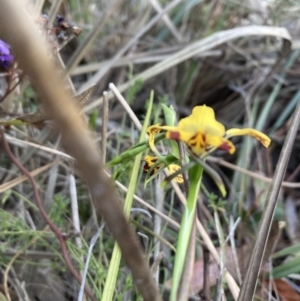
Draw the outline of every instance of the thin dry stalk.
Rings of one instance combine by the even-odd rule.
[[[134,193],[134,199],[140,203],[142,205],[146,207],[156,214],[163,218],[163,219],[171,225],[176,229],[180,229],[180,225],[175,221],[160,211],[159,211],[148,203],[136,195]],[[128,189],[122,184],[118,181],[115,181],[116,185],[122,190],[127,193]]]
[[[63,1],[64,0],[56,0],[53,2],[52,3],[49,14],[49,24],[53,24],[53,22],[54,22],[61,5]]]
[[[3,193],[8,190],[18,185],[24,181],[28,180],[29,179],[25,176],[21,176],[19,177],[14,179],[1,185],[0,186],[0,193]],[[46,165],[36,169],[30,172],[31,176],[36,176],[41,173],[47,170],[53,166],[53,165],[58,164],[58,161],[54,161],[54,162],[49,163]]]
[[[250,171],[231,163],[219,158],[213,157],[211,156],[206,159],[209,161],[214,162],[219,164],[230,169],[234,170],[249,176],[255,179],[261,180],[267,183],[271,183],[273,180],[273,179],[259,174],[255,172]],[[297,183],[285,181],[282,182],[282,187],[291,188],[300,188],[300,184],[299,182]]]
[[[80,220],[79,213],[78,200],[77,195],[76,182],[75,178],[73,174],[72,173],[69,177],[69,186],[70,198],[72,214],[72,219],[75,232],[75,241],[77,248],[81,251],[82,251],[83,243],[82,244],[81,233]],[[81,262],[84,262],[84,259],[83,254],[80,258]]]
[[[127,113],[139,131],[143,130],[142,129],[142,125],[141,123],[135,114],[130,107],[125,99],[121,94],[117,88],[112,82],[111,84],[110,82],[109,87],[124,108]]]
[[[163,212],[164,193],[164,189],[160,186],[161,180],[162,182],[161,174],[159,174],[157,178],[154,181],[154,191],[155,207],[157,211],[162,212]],[[155,213],[154,220],[154,233],[156,233],[158,237],[159,236],[161,235],[161,231],[162,219],[160,215],[156,214]],[[154,239],[154,259],[158,258],[160,254],[160,240],[156,236]],[[159,268],[157,268],[154,273],[154,277],[157,283],[159,283]]]
[[[188,296],[190,291],[190,287],[191,281],[193,274],[193,268],[195,260],[196,240],[196,223],[194,222],[193,226],[187,251],[186,256],[185,262],[181,278],[181,281],[178,289],[177,298],[178,301],[184,301],[188,300]],[[195,221],[196,220],[196,216],[195,214],[194,220]]]
[[[42,151],[47,152],[50,154],[52,154],[60,156],[65,158],[68,159],[74,160],[73,157],[70,156],[63,152],[49,147],[34,143],[19,139],[6,134],[5,136],[8,142],[19,147],[25,148],[29,146],[30,146]]]
[[[234,234],[237,227],[241,219],[240,216],[234,224],[233,219],[231,215],[230,220],[230,229],[229,234],[224,243],[224,246],[227,242],[227,240],[230,240],[232,250],[233,258],[235,266],[239,285],[243,284],[242,283],[242,278],[238,260],[237,251],[235,244],[235,239]]]
[[[183,41],[182,40],[182,37],[180,33],[179,33],[169,17],[168,14],[166,14],[162,16],[162,20],[163,20],[165,24],[173,35],[177,40],[179,42]],[[159,13],[163,12],[162,11],[162,8],[158,1],[156,0],[150,0],[151,4],[155,10]]]
[[[87,256],[84,270],[82,278],[82,282],[80,288],[78,296],[78,301],[82,301],[84,297],[84,291],[85,283],[87,276],[89,264],[92,255],[92,251],[105,225],[106,224],[104,224],[100,226],[96,233],[92,238],[90,244]]]
[[[49,212],[49,208],[50,208],[53,201],[55,190],[58,174],[58,165],[55,165],[50,168],[49,176],[46,191],[44,203],[44,205],[46,212]]]
[[[45,147],[41,145],[36,147],[35,147],[27,149],[27,150],[22,156],[19,161],[23,164],[27,163],[32,157],[35,152],[40,148],[41,149]],[[42,144],[46,142],[52,134],[52,130],[50,128],[46,127],[37,135],[36,140],[38,141]],[[17,167],[13,166],[9,173],[6,174],[4,181],[8,181],[11,179],[13,175],[18,169]],[[21,143],[21,140],[17,139],[17,141]],[[30,145],[30,142],[26,142],[26,144]],[[53,149],[53,153],[55,153],[57,151]],[[25,143],[23,140],[23,144]],[[6,135],[7,137],[9,136],[7,135]]]
[[[106,161],[106,150],[107,134],[108,118],[109,110],[109,106],[108,102],[107,93],[105,90],[103,93],[102,118],[102,122],[101,141],[101,150],[102,164],[105,165]]]
[[[152,63],[156,63],[161,61],[167,58],[179,49],[181,49],[184,47],[172,46],[174,47],[169,47],[157,50],[129,54],[117,60],[112,67],[113,68],[128,66],[130,64],[139,65],[137,64]],[[85,65],[81,65],[76,68],[72,73],[72,75],[78,75],[97,71],[102,68],[108,64],[109,60],[105,60],[101,62],[93,62]],[[222,54],[221,50],[210,50],[212,51],[207,51],[197,55],[197,58],[212,57],[220,57]]]
[[[251,257],[247,266],[247,269],[239,296],[238,301],[251,301],[254,295],[257,283],[257,281],[263,258],[271,226],[278,195],[280,189],[284,178],[287,166],[300,123],[300,102],[298,102],[297,106],[292,119],[291,126],[284,143],[275,171],[273,180],[269,189],[265,208],[263,211],[263,216],[260,223],[259,229],[253,249],[251,253]]]

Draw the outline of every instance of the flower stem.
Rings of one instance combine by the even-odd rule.
[[[186,254],[188,247],[189,241],[191,234],[196,210],[196,206],[202,177],[203,168],[199,164],[195,164],[189,171],[190,184],[186,207],[185,207],[182,220],[178,238],[177,249],[174,266],[173,276],[172,281],[171,296],[170,301],[177,301],[177,294],[180,282],[185,261]]]

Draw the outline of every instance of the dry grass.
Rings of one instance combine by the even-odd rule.
[[[154,107],[151,121],[164,123],[160,103],[172,104],[178,113],[178,118],[189,115],[195,105],[205,104],[215,109],[217,117],[227,127],[253,127],[269,135],[273,139],[270,148],[266,150],[247,139],[234,139],[238,151],[232,156],[218,151],[207,161],[221,176],[229,193],[223,203],[216,205],[211,194],[219,194],[209,175],[204,177],[204,186],[209,193],[201,193],[196,249],[196,263],[193,273],[191,300],[211,300],[222,287],[228,300],[236,299],[241,286],[240,278],[244,279],[246,263],[252,253],[261,218],[265,210],[266,198],[288,130],[294,127],[295,141],[290,141],[291,154],[285,175],[284,168],[280,173],[284,181],[278,197],[275,193],[281,182],[280,178],[273,191],[273,203],[277,203],[274,220],[286,222],[282,228],[268,220],[268,225],[273,225],[269,241],[265,239],[267,255],[263,258],[263,268],[258,278],[256,296],[266,300],[292,300],[292,294],[276,290],[277,281],[272,278],[284,278],[299,298],[300,250],[299,195],[299,156],[300,140],[291,117],[299,101],[299,9],[296,1],[244,1],[242,5],[237,1],[177,1],[115,1],[35,1],[36,9],[54,16],[58,13],[83,29],[81,35],[74,37],[54,57],[58,70],[63,65],[67,88],[77,94],[96,84],[93,93],[84,109],[94,144],[106,154],[101,160],[107,162],[138,142],[139,133],[146,114],[150,91],[154,89]],[[0,292],[14,300],[69,300],[78,298],[80,287],[68,271],[62,258],[59,242],[47,225],[35,203],[32,186],[11,161],[1,147],[0,189],[2,200],[0,211],[0,263],[1,279]],[[45,210],[55,225],[67,236],[66,245],[74,266],[82,277],[91,240],[102,224],[95,210],[91,196],[71,155],[74,151],[63,147],[50,121],[38,127],[14,125],[3,128],[13,154],[35,178]],[[151,182],[145,188],[142,167],[139,173],[130,220],[141,241],[150,263],[158,265],[159,273],[155,273],[163,299],[168,301],[176,243],[184,199],[182,188],[167,186],[166,191],[160,191],[160,186]],[[35,111],[39,100],[27,78],[18,72],[13,79],[2,70],[0,81],[1,121]],[[109,231],[104,227],[91,253],[85,280],[97,300],[106,300],[103,293],[114,242]],[[115,287],[113,300],[140,300],[127,269],[122,262]],[[107,170],[113,176],[116,189],[121,200],[125,199],[133,165],[131,161]],[[225,285],[216,281],[220,274],[218,268],[212,265],[225,252],[227,271]],[[239,273],[227,254],[234,254],[239,260]],[[222,248],[219,231],[230,241]],[[6,93],[18,80],[22,80],[11,93]],[[160,193],[164,202],[154,201]],[[209,264],[206,254],[207,249],[212,257]],[[109,111],[102,109],[107,100]],[[217,227],[216,213],[222,228]],[[160,251],[165,254],[160,260]],[[0,29],[0,40],[4,35]]]

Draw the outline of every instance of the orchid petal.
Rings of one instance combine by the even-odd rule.
[[[247,128],[241,129],[234,128],[226,131],[225,136],[227,138],[229,138],[235,136],[241,136],[248,135],[253,137],[262,143],[266,148],[270,145],[271,139],[266,135],[261,132],[251,128]]]
[[[153,157],[148,155],[144,157],[145,164],[144,167],[144,171],[146,171],[146,172],[150,169],[152,165],[156,163],[157,159],[157,157]]]
[[[155,137],[155,135],[159,133],[160,131],[159,124],[157,124],[152,126],[151,126],[147,128],[147,132],[149,135],[149,145],[151,150],[155,153],[157,153],[157,149],[156,149],[154,141]]]
[[[202,106],[196,106],[193,110],[191,115],[187,117],[180,120],[178,124],[178,130],[196,134],[198,131],[202,131],[204,133],[209,133],[218,136],[223,136],[225,132],[225,127],[219,122],[215,118],[215,114],[213,109],[204,105]]]
[[[168,168],[170,175],[171,175],[180,170],[182,168],[178,165],[174,164],[170,164],[168,167]],[[183,181],[183,176],[182,174],[178,174],[174,179],[175,182],[178,183],[183,183],[184,179]]]
[[[235,147],[232,142],[222,137],[215,136],[211,135],[208,135],[206,136],[207,140],[207,144],[211,146],[216,148],[221,149],[230,153],[231,154],[233,154],[235,151]]]
[[[171,130],[169,131],[175,130],[176,132],[177,128],[178,127],[166,126],[161,126],[158,124],[154,125],[153,125],[147,128],[147,132],[149,135],[149,145],[151,149],[154,153],[158,154],[158,152],[155,146],[155,135],[159,133],[162,130],[167,130],[165,131]]]

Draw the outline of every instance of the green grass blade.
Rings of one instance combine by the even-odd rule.
[[[171,296],[170,301],[177,301],[177,293],[180,282],[183,269],[185,261],[185,258],[188,246],[195,215],[196,210],[196,206],[199,193],[202,176],[203,168],[199,164],[195,164],[189,171],[189,175],[190,183],[189,192],[186,205],[184,211],[180,228],[175,259],[173,275],[172,279]]]
[[[103,292],[102,301],[109,301],[113,300],[113,294],[115,289],[118,272],[121,258],[121,254],[118,245],[115,243],[111,260],[106,281]],[[142,157],[141,151],[135,158],[135,159],[130,179],[128,190],[125,201],[124,208],[125,215],[129,218],[130,211],[132,206],[133,198],[136,187],[139,172],[140,168],[140,164]],[[145,120],[139,140],[140,142],[144,140],[146,135],[146,130],[148,126],[150,119],[153,103],[153,90],[150,95],[150,99],[146,116]]]
[[[28,125],[28,123],[18,119],[7,119],[5,120],[0,120],[0,125],[6,126],[10,126],[15,125],[13,126],[24,125]]]
[[[275,267],[272,271],[272,275],[274,279],[280,279],[287,276],[291,274],[299,274],[300,272],[300,257],[298,256],[299,257],[295,257],[287,262],[284,263],[279,266]]]
[[[281,257],[291,255],[295,255],[299,253],[300,255],[300,243],[298,243],[294,245],[289,247],[285,248],[284,249],[277,252],[272,255],[272,259],[280,258]]]
[[[106,164],[107,167],[110,167],[121,163],[125,163],[131,160],[139,154],[148,149],[149,147],[148,139],[144,141],[140,142],[134,146],[130,148],[117,157],[113,159]],[[155,139],[155,143],[165,138],[165,134],[163,133],[156,135]]]
[[[273,90],[260,114],[256,124],[255,129],[261,131],[263,130],[265,124],[265,120],[267,120],[267,117],[270,113],[270,111],[276,99],[277,98],[283,84],[283,81],[278,81]],[[290,56],[286,63],[284,67],[284,72],[280,75],[283,80],[285,77],[285,72],[290,69],[299,55],[299,51],[294,51]]]
[[[225,185],[220,175],[211,167],[203,160],[193,155],[193,159],[199,164],[200,164],[206,173],[212,178],[219,190],[222,196],[223,197],[227,196],[225,195],[227,194]]]
[[[283,126],[284,122],[286,122],[287,119],[292,113],[294,111],[297,104],[300,99],[300,89],[298,89],[298,90],[293,97],[287,104],[287,105],[276,121],[273,127],[272,128],[272,132],[271,130],[270,135],[273,135],[278,128],[282,126]]]

